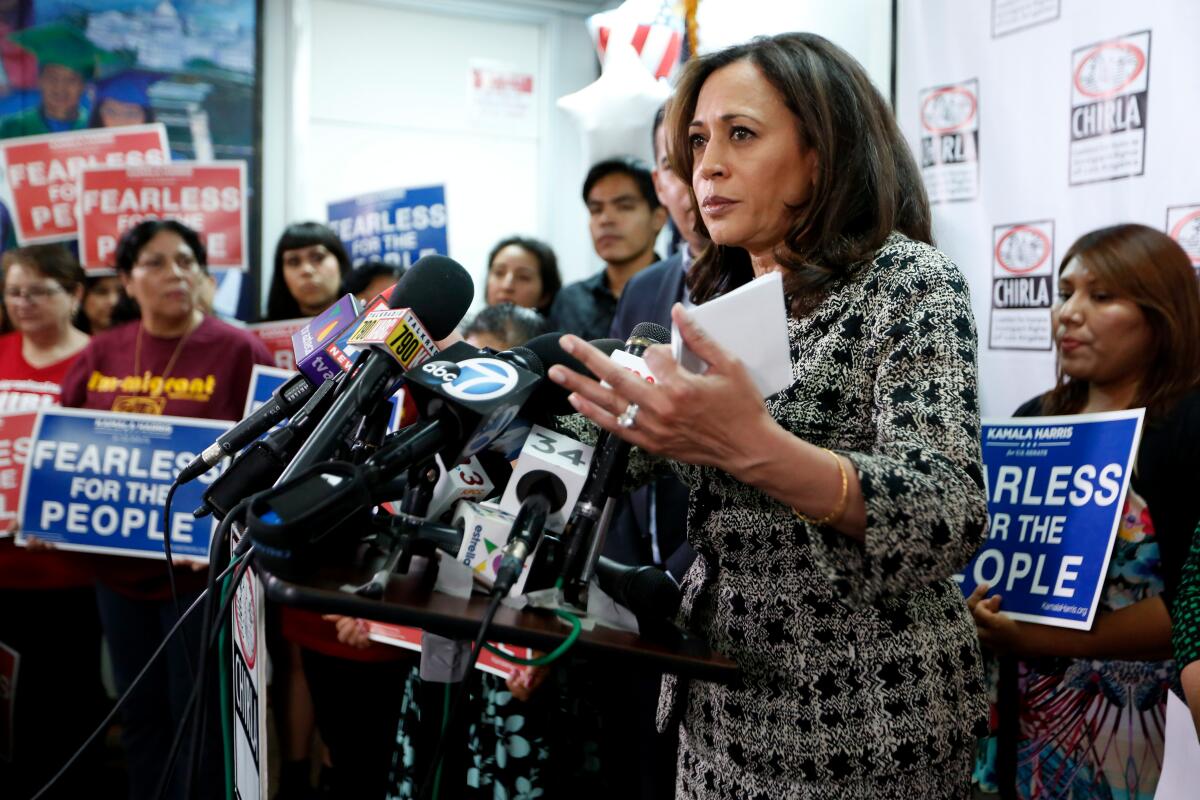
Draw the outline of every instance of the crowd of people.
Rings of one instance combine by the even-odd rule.
[[[461,335],[474,346],[505,350],[551,330],[593,376],[553,367],[576,412],[562,426],[588,442],[604,430],[636,446],[604,547],[614,561],[663,568],[682,586],[680,624],[738,663],[739,677],[727,684],[640,672],[618,679],[580,658],[553,668],[525,666],[508,679],[473,675],[469,714],[442,767],[442,796],[712,798],[970,798],[973,791],[1025,798],[1152,797],[1161,766],[1167,693],[1180,691],[1200,718],[1200,288],[1186,253],[1161,231],[1125,223],[1083,234],[1060,260],[1052,319],[1059,371],[1053,386],[1034,385],[1014,416],[1048,416],[1146,408],[1145,426],[1094,626],[1071,631],[1017,621],[1005,613],[1003,594],[984,584],[966,599],[952,579],[985,540],[988,513],[980,432],[976,329],[965,277],[933,243],[929,204],[912,155],[889,107],[856,61],[821,36],[785,33],[691,60],[653,124],[654,165],[623,156],[592,165],[581,190],[600,271],[564,287],[552,246],[522,234],[497,241],[483,266],[484,307],[462,323]],[[259,339],[212,316],[204,242],[175,221],[143,221],[120,240],[115,276],[89,277],[62,245],[11,248],[3,256],[4,325],[0,341],[0,391],[6,411],[55,406],[229,420],[240,418],[253,365],[273,363]],[[124,693],[179,615],[170,587],[188,605],[204,586],[193,566],[63,552],[31,538],[25,548],[0,540],[0,640],[22,653],[12,762],[0,766],[0,785],[28,797],[64,763],[111,702],[100,682],[101,640],[110,654],[113,688]],[[271,700],[280,764],[277,798],[416,796],[428,765],[443,688],[421,681],[416,655],[369,640],[360,620],[268,606]],[[381,262],[353,268],[344,246],[324,224],[289,224],[275,248],[265,319],[315,317],[348,292],[368,301],[402,273]],[[693,323],[687,310],[773,271],[783,276],[793,382],[764,402],[743,365]],[[199,623],[189,625],[133,693],[119,720],[131,798],[184,797],[181,776],[160,788],[161,769],[194,684],[188,654],[201,651]],[[684,371],[661,345],[646,351],[655,383],[627,374],[588,342],[626,336],[645,320],[671,326],[710,367],[703,375]],[[43,69],[43,124],[81,124],[70,66],[47,63]],[[116,81],[95,98],[94,120],[147,118],[127,82]],[[53,796],[82,797],[100,756],[94,747],[55,787]],[[200,748],[204,764],[222,759],[216,708]],[[200,769],[195,797],[219,797],[216,769]],[[174,393],[151,389],[167,377],[195,379]]]

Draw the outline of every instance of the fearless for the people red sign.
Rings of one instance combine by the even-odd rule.
[[[197,231],[206,245],[209,268],[246,268],[247,254],[246,165],[244,161],[221,161],[208,163],[178,162],[155,166],[116,168],[95,167],[84,169],[80,174],[78,191],[80,214],[79,236],[81,261],[89,269],[112,268],[117,243],[123,233],[145,219],[173,218]]]
[[[79,234],[76,217],[77,181],[81,172],[88,167],[118,167],[163,164],[169,160],[168,140],[164,124],[155,124],[86,130],[13,138],[0,141],[0,156],[13,201],[12,214],[18,241],[21,245],[59,242],[74,239]]]

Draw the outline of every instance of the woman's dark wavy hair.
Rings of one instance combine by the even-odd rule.
[[[171,219],[151,219],[139,223],[125,233],[118,243],[115,255],[115,268],[119,274],[130,275],[142,249],[156,236],[161,232],[168,231],[179,235],[192,251],[202,271],[207,272],[207,251],[198,233],[187,225]],[[113,309],[112,321],[114,325],[141,318],[141,311],[136,301],[126,293],[121,298]]]
[[[825,38],[809,33],[790,33],[753,40],[688,62],[669,106],[667,125],[671,167],[679,176],[692,176],[694,162],[689,129],[702,85],[717,69],[748,59],[778,92],[793,115],[803,146],[816,151],[817,171],[809,200],[798,208],[775,256],[784,268],[784,286],[793,314],[803,314],[854,265],[872,258],[893,230],[919,241],[932,244],[931,220],[927,197],[915,162],[889,107],[857,60]],[[742,248],[711,244],[698,256],[687,281],[694,302],[703,302],[747,282],[753,275],[748,253]],[[695,214],[697,232],[710,237],[699,213]]]
[[[545,316],[562,285],[561,277],[558,269],[556,255],[549,245],[537,239],[519,236],[511,236],[497,242],[488,254],[487,267],[489,272],[496,255],[506,247],[515,245],[531,253],[538,262],[543,291],[543,303],[535,309]]]
[[[1108,293],[1134,302],[1142,311],[1152,332],[1152,351],[1146,354],[1146,370],[1131,407],[1146,407],[1149,419],[1166,413],[1189,391],[1200,385],[1200,287],[1188,256],[1179,244],[1162,232],[1141,224],[1122,224],[1092,231],[1081,236],[1062,257],[1059,273],[1074,259],[1078,260]],[[1050,415],[1078,413],[1087,401],[1088,381],[1073,379],[1065,374],[1060,363],[1057,369],[1057,386],[1043,397],[1043,413]]]
[[[317,222],[302,222],[290,225],[285,229],[278,242],[275,250],[272,280],[268,296],[266,319],[272,321],[296,318],[304,316],[300,310],[298,303],[288,290],[283,275],[283,258],[285,251],[318,245],[322,245],[337,258],[343,284],[351,268],[351,262],[342,242],[330,228]],[[337,296],[344,294],[340,286]]]

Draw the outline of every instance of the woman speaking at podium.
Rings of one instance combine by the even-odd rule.
[[[955,264],[931,245],[930,214],[919,174],[889,109],[861,66],[837,46],[813,34],[785,34],[724,50],[688,64],[667,117],[672,168],[691,180],[700,233],[712,241],[688,275],[692,299],[700,304],[770,271],[781,272],[786,297],[793,383],[763,402],[745,368],[676,306],[672,315],[686,344],[710,366],[704,376],[683,371],[662,346],[645,355],[658,383],[643,383],[573,336],[562,342],[611,388],[556,366],[551,372],[584,416],[649,453],[670,459],[691,488],[687,536],[699,555],[683,582],[682,622],[739,665],[740,677],[732,686],[666,676],[660,700],[659,728],[681,723],[676,796],[688,798],[968,798],[975,736],[982,732],[986,707],[974,626],[952,576],[983,541],[986,519],[977,404],[976,332],[964,279]]]

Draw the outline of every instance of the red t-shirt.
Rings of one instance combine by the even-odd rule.
[[[74,355],[44,367],[34,367],[25,360],[22,351],[22,336],[18,333],[0,334],[0,412],[35,411],[40,408],[59,405],[62,379],[78,356]],[[45,589],[70,588],[90,585],[93,578],[85,557],[64,551],[37,551],[16,547],[11,538],[0,539],[0,587],[20,589]],[[20,458],[14,446],[13,460]]]
[[[254,364],[273,365],[272,357],[259,338],[207,315],[181,346],[181,337],[161,338],[142,330],[140,321],[124,324],[94,337],[63,379],[62,404],[68,407],[238,421],[242,416]],[[124,556],[97,556],[92,559],[98,579],[112,589],[133,598],[161,600],[169,597],[169,587],[162,563]],[[204,586],[204,574],[185,568],[176,570],[176,581],[181,591],[197,591]]]

